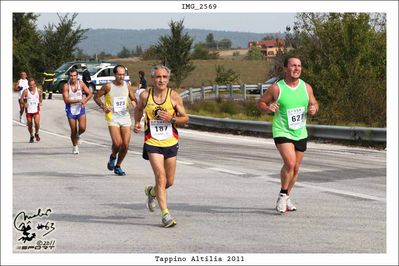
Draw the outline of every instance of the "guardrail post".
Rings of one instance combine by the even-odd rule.
[[[192,88],[189,88],[189,100],[192,105],[194,101],[193,100],[193,95]]]
[[[229,85],[225,85],[229,87],[230,97],[232,100],[233,98],[233,88],[232,84],[227,84]]]
[[[261,83],[258,83],[258,88],[261,96],[262,94],[263,96],[263,88]]]
[[[243,100],[246,101],[246,84],[242,83],[241,86],[241,90],[243,94]]]
[[[215,90],[216,98],[219,98],[219,87],[216,83],[216,85],[213,86],[215,86]]]
[[[201,99],[204,100],[205,98],[205,89],[203,85],[201,87]]]

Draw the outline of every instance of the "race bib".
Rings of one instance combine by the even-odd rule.
[[[171,138],[173,136],[172,129],[172,124],[169,122],[161,120],[150,120],[150,128],[151,136],[155,139],[159,140],[163,140]]]
[[[77,104],[71,104],[71,113],[74,115],[79,115],[81,111],[81,104],[79,103],[75,103]]]
[[[126,110],[126,103],[127,97],[125,96],[121,96],[117,97],[113,97],[113,112],[117,113],[120,112],[125,112]]]
[[[38,112],[38,103],[36,99],[28,99],[27,101],[28,107],[27,109],[28,113],[34,113]]]
[[[294,130],[299,129],[305,126],[305,118],[306,120],[305,113],[305,107],[300,107],[296,108],[288,109],[287,112],[288,124],[289,128]]]

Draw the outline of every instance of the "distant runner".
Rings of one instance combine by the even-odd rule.
[[[40,107],[42,104],[42,91],[36,87],[36,81],[31,77],[28,82],[29,86],[28,89],[23,90],[20,100],[21,104],[24,104],[26,115],[27,120],[28,130],[30,134],[30,138],[29,143],[33,143],[35,138],[38,143],[40,140],[39,132],[40,126]],[[35,134],[33,134],[33,124],[32,119],[34,120],[35,128]],[[24,100],[25,98],[27,103],[23,103]]]

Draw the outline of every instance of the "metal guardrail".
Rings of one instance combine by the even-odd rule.
[[[190,88],[184,91],[180,94],[183,100],[189,100],[192,104],[194,100],[204,100],[207,94],[212,94],[213,98],[218,98],[221,92],[229,92],[231,98],[233,98],[233,94],[238,91],[242,94],[242,98],[245,100],[247,97],[248,92],[259,91],[257,94],[262,96],[263,92],[272,84],[264,84],[260,83],[258,84],[237,84],[233,85],[229,84],[225,85],[221,85],[203,86],[199,88]]]
[[[344,140],[357,141],[386,142],[386,128],[353,127],[341,126],[313,125],[307,125],[308,133],[310,137],[322,138],[327,139]],[[208,127],[222,129],[228,129],[253,132],[262,133],[272,133],[272,124],[269,122],[265,122],[242,120],[237,120],[225,118],[216,118],[194,115],[190,115],[189,125],[203,126]]]

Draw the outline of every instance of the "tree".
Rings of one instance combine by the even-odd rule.
[[[363,13],[299,13],[294,31],[290,36],[290,40],[295,46],[293,52],[301,58],[303,66],[303,78],[312,85],[321,106],[318,116],[319,122],[333,124],[344,122],[353,122],[366,124],[372,126],[386,126],[386,45],[385,16],[380,16],[375,14]]]
[[[160,58],[158,54],[157,48],[153,45],[152,45],[144,51],[142,57],[143,60],[159,60]]]
[[[231,69],[232,68],[227,69],[222,65],[216,65],[215,68],[216,72],[216,76],[215,81],[217,84],[236,84],[240,83],[240,81],[239,74],[238,74]]]
[[[134,51],[134,48],[131,53],[131,55],[136,56],[141,56],[143,54],[143,50],[142,47],[137,45]]]
[[[74,60],[74,53],[77,49],[77,46],[80,41],[86,38],[84,35],[88,29],[81,29],[80,25],[76,26],[76,22],[75,20],[78,14],[74,13],[70,19],[68,12],[65,16],[58,15],[59,21],[57,25],[51,24],[50,23],[44,27],[44,30],[42,34],[43,48],[43,53],[44,55],[43,60],[45,64],[46,69],[53,69],[57,67],[66,61]]]
[[[217,43],[214,39],[214,37],[212,33],[209,33],[206,37],[206,42],[205,42],[207,47],[210,49],[214,49],[217,48]]]
[[[190,53],[191,48],[193,40],[187,33],[183,34],[184,27],[183,24],[184,20],[175,22],[171,21],[169,24],[171,32],[171,35],[165,35],[160,37],[158,42],[156,46],[157,52],[161,59],[163,65],[168,66],[171,70],[173,75],[171,79],[175,84],[176,87],[180,87],[181,83],[188,75],[195,68],[191,60]]]
[[[263,59],[263,55],[260,48],[254,45],[252,46],[251,46],[245,58],[245,59],[250,60],[261,60]]]
[[[232,43],[230,39],[223,39],[219,41],[218,44],[218,48],[221,49],[230,49],[232,45]]]
[[[30,76],[36,76],[43,71],[42,54],[43,47],[42,47],[40,39],[40,35],[36,28],[35,24],[38,17],[39,16],[32,13],[13,13],[13,77],[18,79],[20,71],[25,71]]]
[[[191,59],[199,59],[203,60],[216,59],[219,57],[219,53],[215,52],[210,52],[206,45],[203,43],[199,43],[194,46],[194,50],[191,57],[193,58]]]
[[[127,58],[131,56],[131,53],[129,49],[127,49],[124,45],[122,49],[117,55],[118,57],[123,58]]]

